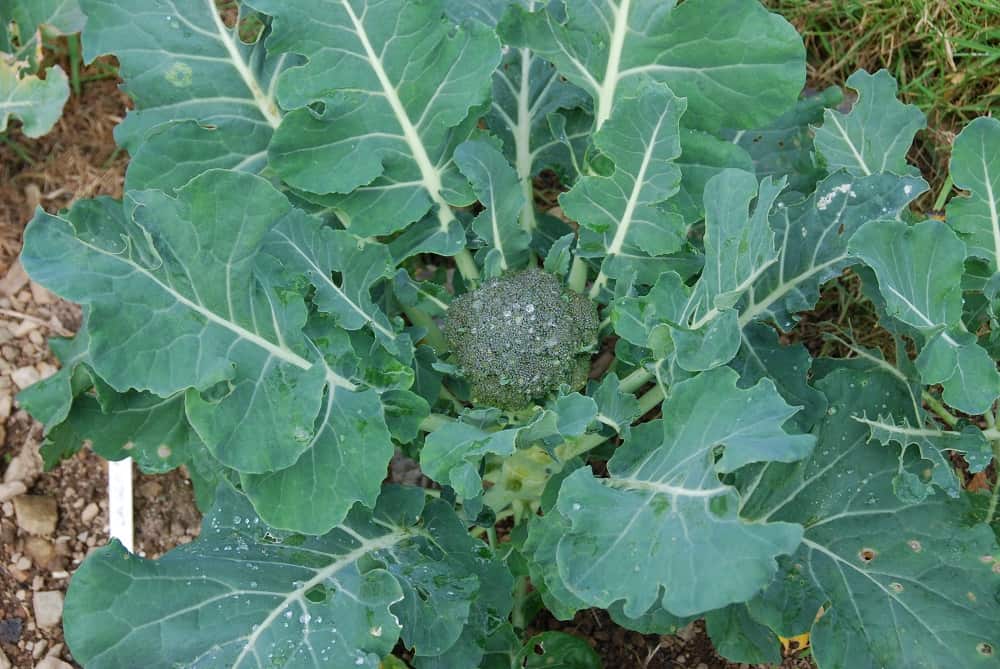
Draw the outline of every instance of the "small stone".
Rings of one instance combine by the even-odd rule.
[[[91,522],[96,518],[100,510],[96,503],[91,502],[82,510],[81,517],[82,522],[89,524]]]
[[[58,518],[57,503],[53,497],[38,495],[21,495],[13,499],[16,518],[19,527],[30,534],[41,536],[48,536],[54,533]]]
[[[0,484],[0,502],[5,502],[25,493],[27,489],[25,485],[22,481],[10,481],[12,482]]]
[[[20,481],[29,487],[43,470],[43,462],[39,454],[37,443],[30,439],[24,443],[19,454],[11,460],[3,476],[3,482]]]
[[[16,568],[22,571],[26,571],[30,569],[32,565],[30,558],[26,557],[21,557],[15,564]]]
[[[0,295],[13,296],[17,293],[29,282],[29,278],[18,259],[9,269],[6,275],[0,281]]]
[[[35,665],[35,669],[73,669],[73,667],[67,663],[54,656],[48,656]]]
[[[22,390],[32,385],[40,379],[40,375],[37,369],[32,366],[25,366],[14,370],[11,374],[11,378],[17,387]]]
[[[6,420],[10,416],[13,403],[11,395],[8,393],[0,393],[0,421]]]
[[[35,593],[33,599],[33,606],[36,624],[41,628],[48,628],[53,627],[59,624],[61,620],[63,609],[63,594],[59,591],[41,591]]]
[[[40,639],[35,645],[32,651],[32,657],[36,660],[40,658],[45,652],[48,642],[46,639]]]
[[[43,568],[47,568],[56,556],[55,547],[47,540],[43,538],[34,536],[26,538],[24,548],[25,552],[35,564]]]
[[[30,288],[34,302],[39,305],[44,305],[51,304],[54,300],[53,294],[41,285],[31,281]]]
[[[7,657],[3,651],[0,647],[0,669],[11,669],[12,665],[10,661]]]

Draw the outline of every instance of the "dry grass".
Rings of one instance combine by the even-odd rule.
[[[950,147],[955,135],[970,119],[1000,111],[1000,0],[764,0],[764,4],[784,15],[803,35],[809,60],[808,73],[811,86],[843,85],[850,73],[862,68],[873,72],[886,67],[900,83],[900,98],[921,108],[928,117],[928,130],[919,133],[910,157],[921,168],[935,193],[945,184]]]

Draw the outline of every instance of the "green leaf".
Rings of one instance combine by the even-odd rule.
[[[765,380],[748,390],[736,389],[737,373],[724,367],[701,374],[674,386],[662,412],[673,420],[649,422],[633,428],[630,436],[608,463],[609,478],[596,479],[587,467],[576,471],[562,483],[557,509],[571,524],[556,548],[559,574],[572,594],[589,605],[605,607],[623,598],[625,614],[634,618],[649,610],[659,600],[658,587],[665,588],[661,606],[674,615],[696,614],[749,598],[769,581],[777,569],[775,557],[796,550],[802,529],[794,524],[746,524],[737,515],[737,490],[720,482],[717,475],[753,462],[779,460],[789,462],[807,456],[815,441],[811,436],[786,434],[780,426],[797,411],[782,400],[770,381]],[[724,445],[722,457],[716,460],[716,450]],[[622,565],[631,565],[632,572],[623,573]]]
[[[214,458],[246,474],[285,471],[243,481],[264,516],[285,527],[321,533],[338,522],[355,500],[373,503],[392,449],[379,398],[332,369],[303,332],[307,311],[300,295],[283,285],[287,278],[278,272],[271,257],[256,253],[274,223],[292,211],[285,198],[263,179],[238,172],[210,171],[186,184],[174,199],[158,191],[131,193],[135,222],[126,221],[119,211],[80,203],[64,218],[40,213],[27,231],[22,263],[35,279],[61,295],[89,305],[91,327],[90,360],[96,372],[116,390],[145,390],[165,398],[185,390],[186,415]],[[281,495],[294,511],[262,505],[269,496]],[[289,493],[329,494],[320,505],[307,496],[291,501]],[[330,467],[317,476],[312,467]]]
[[[961,279],[964,267],[965,245],[943,222],[928,220],[910,227],[900,221],[874,221],[861,228],[850,241],[850,250],[875,271],[889,315],[915,328],[924,335],[927,341],[916,363],[926,384],[941,383],[944,387],[944,401],[962,411],[976,415],[986,411],[1000,394],[1000,374],[987,354],[964,329],[961,319],[962,309]]]
[[[854,178],[842,172],[829,177],[818,185],[814,194],[800,200],[791,198],[779,201],[771,223],[777,236],[779,261],[769,268],[749,292],[746,303],[741,306],[740,322],[741,326],[753,320],[774,320],[779,327],[786,330],[795,324],[797,312],[812,309],[819,296],[819,285],[840,273],[855,262],[848,250],[848,242],[861,226],[875,219],[897,217],[907,204],[927,188],[921,179],[884,174],[861,178]]]
[[[726,364],[735,356],[740,346],[740,334],[736,306],[742,296],[778,259],[768,218],[771,208],[783,185],[766,178],[759,186],[755,177],[747,172],[727,169],[710,179],[705,189],[706,217],[705,244],[705,268],[694,289],[689,291],[676,273],[665,272],[646,296],[638,298],[626,297],[616,300],[612,317],[617,332],[635,345],[650,347],[661,358],[675,348],[678,365],[689,371],[700,371]],[[668,335],[672,342],[672,347],[659,343]],[[756,204],[751,212],[750,205],[756,197]]]
[[[294,58],[266,54],[263,43],[248,45],[241,42],[237,29],[227,28],[213,3],[200,0],[175,0],[154,4],[141,0],[79,0],[88,19],[82,37],[85,60],[90,61],[105,53],[117,56],[124,89],[135,102],[135,107],[115,129],[116,141],[133,155],[127,175],[127,190],[147,188],[175,189],[209,168],[226,168],[257,172],[263,168],[266,149],[275,128],[282,122],[274,94],[275,77],[285,68],[297,63]]]
[[[811,126],[822,123],[825,108],[837,107],[843,97],[839,88],[832,86],[814,95],[810,95],[799,100],[793,108],[765,127],[753,130],[728,132],[723,135],[745,150],[752,159],[757,178],[787,176],[789,189],[794,192],[809,193],[815,190],[816,185],[825,175],[825,170],[816,164]]]
[[[682,128],[680,136],[682,152],[675,162],[681,171],[680,191],[663,205],[668,211],[674,211],[682,216],[685,222],[689,227],[705,216],[704,191],[709,180],[729,167],[750,172],[754,169],[752,160],[746,151],[733,143],[723,141],[707,133]]]
[[[986,260],[994,273],[1000,268],[1000,156],[1000,123],[997,119],[985,117],[972,120],[955,139],[949,166],[951,175],[957,187],[969,191],[969,195],[952,197],[947,206],[947,221],[966,243],[968,254]]]
[[[823,125],[816,129],[814,142],[817,150],[825,161],[830,172],[844,169],[853,176],[865,176],[887,172],[899,175],[919,176],[919,170],[907,164],[906,155],[912,143],[914,135],[926,126],[924,114],[915,106],[902,104],[896,99],[897,83],[887,70],[881,69],[873,75],[861,69],[848,78],[847,85],[858,93],[858,98],[850,112],[844,113],[834,110],[825,110]]]
[[[491,278],[515,268],[526,265],[531,237],[529,231],[520,226],[518,219],[523,207],[534,205],[526,200],[516,174],[500,151],[487,141],[477,140],[463,143],[456,148],[454,155],[455,162],[459,169],[470,181],[477,198],[484,209],[472,222],[472,230],[486,243],[488,250],[483,263],[486,277]]]
[[[560,76],[553,64],[535,55],[528,47],[506,49],[500,66],[493,72],[492,105],[486,117],[488,126],[502,141],[506,157],[514,166],[526,203],[521,216],[523,227],[530,232],[537,226],[534,208],[532,178],[545,168],[553,168],[566,173],[573,169],[572,142],[589,139],[590,123],[582,124],[578,131],[565,137],[552,126],[550,119],[561,118],[565,132],[565,118],[556,113],[562,110],[571,110],[581,106],[589,99],[585,91],[573,85]],[[523,12],[513,10],[506,14],[498,29],[500,37],[505,42],[507,33],[520,31],[519,23],[525,19]],[[483,3],[455,2],[460,5],[477,6]],[[529,0],[528,6],[534,7],[535,1]]]
[[[817,383],[833,407],[817,430],[817,445],[809,459],[794,465],[769,464],[752,486],[743,514],[757,522],[783,521],[805,525],[804,541],[796,554],[782,561],[782,573],[750,606],[755,617],[787,637],[811,629],[812,652],[819,667],[956,667],[993,666],[996,657],[986,654],[1000,645],[1000,601],[995,596],[996,576],[993,572],[996,540],[987,525],[968,526],[969,504],[936,494],[921,502],[900,500],[892,490],[900,459],[891,447],[871,448],[868,427],[854,419],[872,407],[885,405],[887,413],[902,415],[910,409],[904,382],[886,371],[837,369]],[[919,475],[925,465],[911,452],[903,457],[907,471]],[[814,623],[820,605],[825,613]]]
[[[463,499],[478,497],[482,492],[482,481],[479,475],[478,462],[488,453],[509,456],[515,452],[518,430],[512,429],[489,432],[476,426],[460,422],[451,422],[427,435],[420,457],[421,470],[430,478],[441,483],[451,485]]]
[[[522,553],[527,560],[532,586],[539,591],[542,600],[547,610],[558,620],[571,620],[577,611],[588,608],[588,604],[574,594],[560,573],[557,561],[557,549],[560,541],[571,528],[569,521],[554,508],[546,511],[545,515],[532,517],[528,525],[528,534],[522,547]]]
[[[690,0],[677,8],[674,1],[646,0],[621,0],[603,3],[574,0],[566,3],[566,21],[550,9],[524,17],[520,30],[504,37],[513,46],[529,46],[542,57],[554,62],[563,75],[593,96],[597,129],[611,116],[621,88],[632,86],[638,78],[651,77],[668,85],[678,95],[688,99],[691,112],[685,120],[694,127],[711,130],[723,127],[757,127],[768,123],[794,104],[805,81],[803,44],[794,29],[784,19],[768,12],[757,3],[740,0]]]
[[[368,326],[382,345],[393,354],[404,354],[406,340],[400,341],[389,319],[371,300],[371,290],[379,281],[394,276],[395,266],[385,245],[359,239],[342,230],[336,230],[298,210],[294,210],[270,230],[264,241],[263,251],[275,257],[285,269],[302,273],[316,289],[314,300],[320,310],[332,316],[335,325],[348,330],[355,330]]]
[[[573,189],[559,197],[564,212],[581,225],[580,248],[589,256],[605,257],[602,273],[595,284],[598,291],[607,275],[617,277],[612,264],[618,256],[626,259],[631,255],[659,256],[676,251],[681,247],[684,231],[682,219],[674,214],[664,214],[656,205],[673,196],[679,189],[680,171],[673,162],[681,153],[678,122],[686,107],[685,100],[676,97],[665,85],[645,81],[633,91],[621,98],[612,117],[593,138],[594,145],[615,164],[611,176],[586,176],[579,180]]]
[[[620,434],[627,434],[631,422],[639,417],[640,407],[634,394],[621,391],[619,380],[616,374],[611,373],[604,376],[600,383],[589,392],[597,404],[598,411],[597,420],[613,429]]]
[[[745,604],[735,604],[706,614],[705,619],[707,631],[714,647],[717,652],[731,662],[777,664],[781,662],[780,643],[773,631],[766,626],[753,619]]]
[[[586,642],[583,638],[560,632],[543,632],[528,639],[516,658],[517,666],[529,669],[602,669],[603,665],[598,655]]]
[[[492,565],[490,549],[470,538],[447,505],[437,502],[422,510],[422,491],[388,489],[374,514],[357,507],[342,524],[323,536],[310,538],[279,532],[261,522],[245,499],[223,486],[197,540],[153,562],[128,553],[116,542],[93,553],[78,570],[67,598],[65,612],[67,641],[78,661],[95,668],[125,666],[141,655],[148,667],[244,667],[278,663],[288,666],[352,666],[378,668],[379,658],[389,653],[402,629],[408,631],[427,610],[443,613],[440,627],[423,627],[428,651],[454,644],[481,586],[473,555]]]
[[[786,345],[779,343],[777,333],[760,323],[750,323],[742,331],[742,343],[738,354],[730,365],[740,373],[739,387],[747,388],[764,378],[770,378],[783,398],[791,404],[803,407],[793,419],[801,432],[808,432],[825,413],[827,408],[826,398],[808,383],[812,359],[804,345],[798,343]]]
[[[30,74],[23,77],[19,64],[9,63],[0,56],[0,133],[6,131],[9,120],[12,116],[22,121],[22,131],[28,138],[37,138],[49,132],[61,116],[63,107],[69,96],[68,80],[64,71],[58,65],[48,68],[44,79]]]
[[[544,270],[549,273],[562,277],[566,276],[569,272],[572,255],[571,248],[577,236],[573,233],[569,233],[560,237],[553,243],[545,257],[544,264]]]
[[[436,222],[426,225],[419,240],[410,242],[406,254],[425,246],[430,238],[437,240],[436,252],[454,254],[464,246],[464,236],[448,204],[469,205],[474,199],[452,163],[452,151],[474,131],[481,105],[488,99],[490,77],[500,60],[499,44],[492,30],[476,22],[457,27],[442,19],[441,1],[418,3],[398,1],[324,2],[317,0],[257,0],[253,5],[276,18],[267,46],[272,53],[297,53],[309,59],[306,65],[286,71],[278,83],[278,97],[283,107],[294,110],[286,115],[269,148],[270,166],[292,187],[329,197],[311,198],[336,210],[353,233],[365,237],[398,231],[436,207]],[[317,115],[309,106],[321,102],[323,112]]]
[[[912,426],[908,420],[896,421],[890,414],[873,419],[865,417],[855,418],[871,429],[871,439],[878,441],[884,445],[897,444],[903,453],[910,444],[918,445],[920,456],[934,464],[931,480],[927,482],[905,470],[901,459],[899,472],[893,483],[896,494],[906,501],[921,501],[930,492],[932,483],[946,492],[950,497],[957,498],[963,486],[958,479],[948,458],[948,450],[962,453],[970,463],[969,472],[981,471],[992,459],[992,451],[989,443],[980,430],[971,425],[961,432]]]

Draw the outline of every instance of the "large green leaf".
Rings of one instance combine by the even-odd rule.
[[[142,0],[80,0],[88,20],[82,36],[85,58],[90,61],[103,54],[116,55],[125,90],[135,101],[135,107],[115,130],[116,141],[133,155],[127,177],[127,189],[176,188],[209,168],[224,168],[259,172],[266,164],[266,147],[282,118],[274,94],[277,74],[297,61],[284,55],[267,56],[262,43],[243,44],[236,28],[227,28],[213,0],[165,0],[159,3]]]
[[[947,207],[947,221],[960,235],[966,243],[969,254],[986,260],[994,273],[1000,268],[1000,121],[994,118],[985,117],[973,120],[956,138],[953,145],[950,167],[950,172],[956,186],[969,191],[968,195],[951,198]]]
[[[899,102],[896,97],[897,87],[896,82],[886,69],[872,75],[861,69],[848,78],[847,85],[858,92],[858,99],[850,112],[845,113],[834,110],[826,110],[823,125],[816,129],[814,143],[831,172],[844,169],[854,176],[867,176],[884,172],[918,175],[920,171],[906,163],[906,155],[916,132],[925,126],[924,114],[916,107]]]
[[[553,9],[562,3],[551,3],[551,8],[525,17],[518,31],[505,36],[515,46],[529,46],[541,56],[555,63],[563,75],[593,96],[597,129],[610,118],[620,90],[633,85],[637,78],[650,77],[668,84],[677,95],[687,98],[691,112],[684,120],[693,127],[712,130],[727,126],[736,128],[759,127],[776,118],[795,102],[805,81],[804,49],[795,29],[779,16],[767,12],[759,3],[748,0],[689,0],[676,8],[674,0],[571,0],[566,3],[566,21]]]
[[[22,262],[34,278],[60,295],[89,305],[90,327],[90,361],[98,375],[118,391],[134,389],[168,397],[184,391],[187,417],[214,457],[247,475],[273,473],[246,479],[245,485],[266,518],[285,527],[321,533],[338,522],[356,500],[373,503],[392,449],[378,396],[335,371],[337,361],[322,350],[323,343],[305,337],[306,309],[301,297],[290,287],[297,282],[276,268],[273,258],[256,252],[276,221],[292,213],[287,200],[262,178],[239,172],[210,171],[186,184],[174,198],[156,190],[130,194],[135,220],[128,222],[117,208],[80,203],[64,218],[40,213],[27,230]],[[322,505],[309,496],[323,494]],[[284,504],[271,504],[278,495]]]
[[[608,463],[609,478],[596,478],[587,467],[579,469],[562,482],[557,510],[570,524],[558,542],[556,558],[562,582],[572,595],[590,605],[605,607],[623,599],[626,616],[638,617],[659,601],[668,612],[678,615],[696,614],[747,599],[768,582],[777,570],[776,557],[796,550],[802,531],[796,524],[747,524],[737,516],[738,495],[735,489],[720,482],[717,476],[756,461],[795,461],[809,454],[815,440],[811,436],[786,434],[780,426],[798,410],[783,401],[770,381],[764,380],[748,390],[737,389],[735,371],[721,367],[675,385],[663,406],[664,419],[634,427],[629,438]]]
[[[313,199],[336,209],[353,233],[363,236],[392,233],[423,217],[434,206],[437,218],[420,227],[426,237],[407,251],[411,254],[418,247],[453,254],[464,246],[464,236],[448,204],[469,205],[474,199],[451,161],[455,147],[470,136],[489,96],[490,77],[500,60],[499,44],[493,31],[478,22],[456,27],[444,18],[440,0],[418,3],[395,0],[255,0],[254,6],[275,17],[267,47],[273,53],[298,53],[308,58],[307,65],[289,70],[279,81],[278,96],[283,106],[294,110],[285,117],[269,148],[270,164],[290,186],[327,197]],[[320,102],[323,110],[319,115],[313,107]]]
[[[925,384],[942,383],[945,401],[964,412],[978,414],[986,411],[1000,394],[1000,375],[986,351],[977,344],[974,336],[965,331],[961,318],[962,312],[961,278],[964,270],[965,245],[943,222],[928,220],[911,227],[900,221],[873,221],[860,229],[850,241],[850,251],[873,269],[878,277],[879,290],[885,301],[888,314],[922,333],[927,340],[916,362]]]
[[[802,199],[790,199],[779,202],[771,222],[777,236],[780,260],[769,268],[758,282],[749,290],[747,302],[741,307],[740,322],[742,326],[753,320],[773,320],[785,330],[794,324],[797,312],[812,309],[819,296],[819,285],[855,262],[848,250],[848,242],[862,225],[876,219],[898,218],[906,205],[927,188],[921,179],[886,174],[857,178],[839,172],[820,182],[812,195]]]
[[[93,553],[76,573],[65,604],[66,638],[77,660],[92,668],[131,666],[139,656],[147,667],[363,667],[378,668],[380,658],[390,652],[400,635],[421,654],[441,654],[457,641],[478,594],[488,587],[483,579],[497,566],[488,547],[470,538],[450,508],[436,501],[423,508],[423,492],[416,489],[386,489],[374,513],[356,507],[344,522],[323,536],[310,538],[284,533],[261,522],[245,499],[223,486],[197,540],[153,562],[129,554],[116,542]]]
[[[996,540],[986,525],[967,526],[970,510],[966,501],[951,501],[939,493],[921,502],[900,500],[892,491],[900,457],[893,448],[868,446],[869,428],[855,419],[876,406],[894,415],[905,415],[910,406],[904,382],[888,372],[870,369],[859,371],[838,368],[817,383],[833,407],[816,432],[818,440],[811,458],[795,465],[769,464],[746,492],[750,498],[742,513],[749,519],[801,523],[806,529],[799,552],[782,562],[782,573],[750,607],[755,617],[787,637],[810,629],[814,658],[821,669],[867,667],[891,669],[997,666],[996,649],[1000,643],[1000,601],[996,596]],[[909,471],[919,476],[926,465],[911,453],[902,457]],[[816,621],[816,615],[822,605],[825,613]]]
[[[623,95],[612,117],[593,138],[594,145],[615,164],[611,176],[588,176],[581,179],[571,191],[561,196],[560,201],[565,213],[581,224],[580,248],[587,256],[605,257],[601,273],[595,283],[593,295],[602,287],[608,276],[617,277],[632,255],[658,256],[677,251],[683,242],[683,221],[675,214],[666,214],[655,206],[674,195],[679,190],[680,170],[672,162],[680,155],[679,120],[686,107],[685,100],[676,97],[665,85],[644,81],[635,90]]]

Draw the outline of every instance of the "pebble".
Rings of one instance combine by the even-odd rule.
[[[30,288],[34,302],[39,305],[45,305],[50,304],[54,301],[54,297],[52,293],[41,285],[31,281]]]
[[[48,642],[46,639],[40,639],[35,645],[32,651],[32,657],[36,660],[40,658],[45,652]]]
[[[61,620],[63,609],[63,594],[59,591],[40,591],[34,593],[33,600],[33,605],[35,622],[39,628],[48,628],[53,627],[59,624]]]
[[[24,548],[25,552],[35,564],[43,568],[48,567],[56,555],[56,551],[52,543],[45,539],[40,537],[30,537],[26,539]]]
[[[21,557],[15,564],[16,568],[22,571],[26,571],[30,569],[32,565],[30,558],[26,557]]]
[[[11,378],[17,387],[22,390],[32,385],[40,379],[40,375],[37,369],[32,366],[26,366],[15,369],[11,374]]]
[[[10,481],[12,482],[0,484],[0,502],[5,502],[25,493],[27,489],[25,485],[22,481]]]
[[[43,469],[43,463],[38,451],[38,446],[36,442],[29,439],[24,444],[19,454],[11,459],[6,470],[4,471],[3,480],[6,484],[12,481],[21,481],[27,486],[31,485]]]
[[[48,536],[54,533],[58,518],[57,504],[55,498],[49,496],[35,495],[21,495],[13,499],[15,513],[18,526],[23,530],[33,535]]]
[[[11,395],[6,393],[0,395],[0,421],[5,420],[10,416],[13,404]]]
[[[81,516],[81,520],[85,523],[89,523],[95,519],[99,513],[100,509],[96,503],[92,502],[83,509]]]
[[[23,620],[20,618],[9,618],[0,621],[0,642],[11,644],[15,644],[20,641],[23,629]]]
[[[0,669],[11,669],[12,665],[10,661],[7,657],[3,651],[0,647]]]
[[[29,278],[18,259],[9,269],[6,275],[0,281],[0,294],[12,296],[19,292],[29,282]]]

